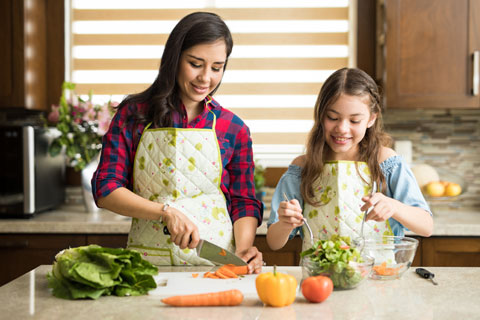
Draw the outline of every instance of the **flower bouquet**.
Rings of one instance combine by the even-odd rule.
[[[67,165],[72,167],[77,171],[82,170],[91,161],[97,156],[101,149],[101,141],[102,137],[107,131],[114,113],[114,108],[118,103],[109,101],[108,103],[100,104],[94,104],[92,101],[92,92],[90,92],[88,100],[84,100],[74,92],[75,84],[67,82],[64,82],[62,86],[62,94],[60,100],[59,105],[52,105],[52,109],[46,120],[47,125],[56,127],[60,134],[54,139],[49,148],[49,152],[51,156],[56,156],[65,148],[67,160]],[[69,90],[70,96],[66,97]]]

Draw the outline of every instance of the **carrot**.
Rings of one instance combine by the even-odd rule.
[[[248,274],[248,266],[238,266],[231,264],[227,264],[223,266],[222,267],[222,268],[226,268],[230,270],[237,275],[244,275]]]
[[[216,275],[212,273],[208,272],[207,271],[204,275],[204,278],[209,278],[218,279],[220,278]]]
[[[399,271],[402,267],[402,266],[394,268],[395,267],[387,267],[386,264],[387,266],[386,262],[384,262],[380,265],[374,266],[373,269],[378,275],[384,275],[388,276],[393,275],[398,275]]]
[[[193,273],[192,276],[194,278],[196,278],[200,275],[197,273]]]
[[[230,278],[238,278],[238,277],[233,271],[229,269],[224,267],[220,267],[216,272],[216,273],[220,272],[221,273],[227,277]]]
[[[184,295],[174,296],[162,299],[161,301],[166,304],[173,306],[235,306],[240,304],[243,300],[243,295],[241,291],[237,289],[230,290],[217,292],[198,294]]]
[[[215,273],[215,275],[221,279],[226,279],[231,278],[229,277],[224,274],[219,270],[218,269]]]
[[[226,256],[226,252],[223,248],[219,253],[219,255],[224,256]]]

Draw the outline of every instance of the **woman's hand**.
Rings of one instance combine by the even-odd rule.
[[[386,221],[398,212],[397,207],[397,203],[398,201],[388,197],[381,193],[376,193],[372,195],[361,198],[366,203],[360,208],[362,211],[366,211],[370,208],[372,208],[366,217],[366,221],[371,220],[377,221],[379,222]]]
[[[237,250],[236,253],[240,258],[247,262],[248,262],[248,270],[249,274],[253,273],[257,274],[260,273],[264,264],[263,259],[263,255],[254,245],[246,250],[242,251]]]
[[[162,218],[166,224],[171,237],[172,242],[174,243],[182,249],[188,248],[192,249],[198,246],[200,238],[198,229],[196,225],[185,215],[180,211],[172,207],[168,207],[167,211]]]
[[[289,201],[281,201],[277,212],[279,221],[282,225],[287,226],[291,229],[293,229],[302,225],[303,225],[303,218],[302,209],[297,199],[293,199]]]

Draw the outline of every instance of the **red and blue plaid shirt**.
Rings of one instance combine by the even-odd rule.
[[[216,115],[216,124],[215,129],[220,148],[223,167],[222,175],[221,188],[227,200],[227,205],[232,222],[242,217],[250,216],[258,218],[258,225],[262,223],[263,213],[263,204],[255,198],[255,191],[253,175],[254,169],[252,142],[249,129],[241,119],[229,110],[223,108],[212,98],[205,99],[205,107],[202,113],[189,123],[187,118],[182,116],[176,111],[173,115],[174,128],[213,128],[213,116],[209,109]],[[92,179],[92,189],[95,199],[106,196],[119,187],[125,187],[132,191],[133,164],[138,144],[145,125],[141,124],[136,128],[137,132],[134,136],[134,115],[140,106],[134,105],[128,105],[119,109],[113,118],[109,129],[103,138],[102,145],[102,153],[99,165]]]

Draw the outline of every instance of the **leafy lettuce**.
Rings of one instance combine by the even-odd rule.
[[[138,252],[131,250],[119,248],[106,248],[96,245],[89,245],[63,250],[56,255],[52,268],[52,272],[47,274],[48,284],[54,296],[65,299],[81,299],[85,298],[96,299],[103,295],[134,296],[147,294],[149,290],[156,289],[156,284],[152,276],[158,274],[158,269],[148,261],[144,260]]]

